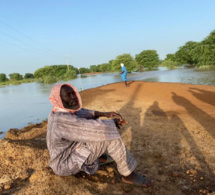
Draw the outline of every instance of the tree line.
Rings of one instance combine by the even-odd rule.
[[[139,53],[141,54],[136,55],[136,59],[135,59],[129,54],[123,54],[118,56],[113,60],[111,60],[107,63],[105,63],[97,65],[91,65],[90,68],[81,67],[79,69],[71,65],[54,65],[46,66],[38,69],[33,73],[35,74],[27,73],[26,73],[24,77],[21,74],[17,73],[9,74],[10,79],[8,79],[4,73],[0,73],[0,82],[4,82],[10,80],[14,80],[18,81],[18,80],[34,78],[39,80],[44,83],[53,83],[58,81],[59,80],[64,80],[64,81],[72,79],[77,77],[77,74],[91,73],[100,72],[113,72],[120,71],[121,69],[120,63],[124,63],[127,68],[128,72],[135,71],[139,70],[138,69],[138,62],[140,63],[144,62],[145,63],[147,68],[152,69],[158,66],[159,62],[159,58],[156,50],[146,50]]]
[[[26,73],[24,76],[18,73],[15,73],[9,74],[9,78],[11,79],[8,79],[5,73],[0,73],[0,82],[5,82],[11,80],[15,80],[17,81],[25,79],[33,79],[34,77],[35,76],[31,73]]]
[[[188,64],[196,67],[207,66],[209,67],[215,65],[215,30],[214,30],[205,38],[201,41],[199,42],[189,41],[187,42],[182,46],[173,54],[167,54],[165,59],[162,63],[162,66],[171,67],[180,66],[184,64]]]
[[[160,62],[159,57],[156,50],[145,50],[135,56],[135,58],[134,58],[128,53],[124,53],[126,54],[119,55],[113,60],[111,60],[107,63],[105,63],[97,65],[91,65],[90,68],[80,68],[80,73],[85,73],[104,72],[117,72],[121,71],[121,68],[120,63],[124,63],[126,67],[128,72],[135,71],[142,71],[144,68],[149,69],[153,69],[158,67]]]
[[[188,41],[183,46],[179,47],[177,51],[173,54],[167,54],[165,60],[160,60],[156,50],[144,50],[138,54],[133,57],[128,53],[118,55],[115,59],[110,61],[106,63],[96,65],[92,65],[88,68],[83,67],[79,68],[79,69],[71,65],[54,65],[46,66],[35,71],[34,74],[30,73],[25,73],[24,77],[18,73],[9,74],[10,80],[17,80],[30,79],[34,78],[39,80],[45,83],[51,83],[55,82],[59,80],[68,80],[77,77],[77,74],[91,73],[100,72],[116,72],[121,70],[120,63],[124,63],[126,67],[128,72],[135,71],[142,71],[145,69],[154,69],[160,66],[164,66],[170,68],[174,68],[180,66],[189,64],[189,65],[197,67],[204,66],[210,66],[215,65],[215,29],[204,39],[200,42]],[[4,82],[9,80],[4,73],[0,73],[0,82]]]
[[[185,65],[189,65],[195,67],[209,67],[215,65],[215,29],[205,38],[199,42],[190,41],[186,42],[183,46],[179,47],[175,53],[171,54],[167,54],[164,60],[160,60],[156,50],[144,50],[138,54],[136,54],[134,58],[129,54],[123,54],[118,56],[113,60],[111,60],[107,63],[96,65],[91,65],[89,69],[87,68],[80,68],[80,72],[82,73],[97,72],[101,72],[120,71],[120,63],[124,63],[126,66],[128,71],[142,71],[145,69],[153,69],[159,67],[157,66],[162,66],[170,68],[174,68]]]

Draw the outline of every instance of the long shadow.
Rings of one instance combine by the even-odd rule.
[[[170,183],[183,193],[193,193],[197,194],[199,190],[207,188],[210,190],[215,190],[213,185],[214,181],[214,175],[204,156],[198,146],[193,137],[180,118],[175,111],[166,113],[160,108],[159,104],[156,100],[146,111],[144,119],[143,127],[143,131],[148,132],[148,137],[142,137],[142,140],[146,143],[142,146],[142,151],[145,150],[147,155],[148,156],[143,157],[142,169],[149,169],[149,173],[154,176],[155,182],[158,188],[165,189],[168,193],[168,183]],[[190,182],[190,177],[184,173],[188,170],[195,169],[196,164],[192,162],[193,156],[197,160],[201,170],[197,173],[199,177],[204,176],[205,180],[197,183]],[[182,139],[185,139],[189,147],[184,147],[182,144]],[[181,186],[182,184],[187,185],[189,182],[189,189],[183,189]],[[168,180],[163,181],[161,180],[167,175]],[[183,160],[180,158],[185,154]],[[147,149],[144,149],[144,146],[147,146]],[[153,166],[157,166],[155,170]],[[178,176],[174,176],[174,174],[178,174]]]
[[[189,92],[191,92],[193,96],[194,96],[198,99],[204,102],[213,106],[215,106],[215,92],[207,91],[208,90],[203,90],[196,88],[190,88]]]
[[[199,172],[201,171],[202,173],[206,178],[204,182],[205,183],[200,183],[200,187],[204,188],[205,187],[212,190],[213,192],[215,189],[215,184],[214,186],[215,180],[215,176],[212,169],[211,169],[204,156],[193,137],[185,126],[179,116],[174,116],[174,120],[178,120],[181,124],[180,128],[181,130],[181,136],[186,139],[189,146],[192,154],[196,159],[201,169]],[[214,127],[214,123],[215,119],[210,116],[200,109],[198,108],[185,98],[181,96],[179,96],[175,93],[171,93],[173,94],[172,98],[175,102],[175,103],[184,107],[190,115],[204,127],[206,131],[208,131],[214,138],[215,136]]]
[[[119,129],[120,134],[122,134],[127,130],[131,128],[131,130],[132,136],[131,134],[132,139],[138,132],[133,132],[134,130],[138,131],[140,127],[140,118],[141,108],[135,108],[134,105],[134,100],[138,93],[141,89],[141,84],[138,84],[128,103],[123,106],[119,111],[119,112],[125,119],[128,123],[128,125],[127,125],[120,130]],[[131,152],[132,152],[134,148],[133,147],[133,140],[131,140],[130,147]],[[129,117],[132,115],[136,115],[136,118],[134,119]],[[135,128],[135,129],[133,128],[134,126]]]
[[[206,179],[214,179],[215,177],[212,170],[208,164],[203,154],[196,143],[193,137],[185,126],[181,119],[177,116],[174,116],[174,120],[176,120],[181,123],[180,129],[181,129],[180,133],[181,133],[183,137],[187,140],[187,142],[189,145],[190,149],[195,157],[197,159],[202,171],[203,171],[208,174],[208,178]]]
[[[127,82],[129,86],[136,81],[129,81]]]
[[[143,138],[140,134],[144,131],[143,130],[141,126],[141,117],[142,109],[137,107],[134,105],[136,97],[141,89],[142,85],[138,84],[131,97],[129,101],[118,111],[128,123],[129,124],[125,126],[120,129],[119,132],[124,139],[125,144],[129,149],[131,153],[135,158],[137,161],[138,165],[135,171],[135,172],[139,172],[141,174],[146,173],[146,171],[141,169],[141,165],[144,160],[145,154],[143,154],[142,148],[143,142]],[[125,186],[121,185],[122,190],[126,193],[136,194],[140,194],[140,191],[137,189],[129,188],[129,186]],[[138,154],[141,152],[142,155]],[[132,118],[129,116],[133,116]],[[146,145],[145,148],[147,148]]]
[[[180,171],[181,169],[180,165],[174,165],[174,162],[179,162],[179,156],[178,156],[180,149],[177,147],[180,140],[179,132],[175,128],[175,124],[168,118],[170,114],[175,114],[173,113],[168,113],[168,115],[161,109],[158,102],[154,101],[152,105],[148,107],[145,113],[143,124],[143,130],[148,132],[148,137],[145,138],[149,149],[148,148],[147,154],[147,158],[144,159],[146,163],[150,164],[149,170],[153,176],[154,174],[155,180],[159,179],[160,175],[165,175],[170,172],[174,169],[175,170]],[[154,162],[151,166],[150,162]],[[153,166],[157,166],[155,170]],[[171,144],[174,142],[175,146]]]
[[[173,94],[172,98],[175,103],[184,107],[191,116],[204,127],[205,130],[208,131],[215,139],[215,127],[214,129],[215,118],[212,117],[197,107],[188,100],[185,98],[176,94],[177,93],[171,93]]]

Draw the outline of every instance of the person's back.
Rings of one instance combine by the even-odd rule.
[[[66,113],[56,112],[57,113],[51,112],[49,115],[48,119],[47,138],[47,146],[49,151],[50,157],[50,166],[56,174],[63,176],[75,174],[79,171],[78,170],[74,172],[70,171],[66,162],[71,154],[71,153],[75,148],[76,145],[77,147],[77,142],[68,140],[69,139],[63,139],[60,131],[59,130],[57,120],[58,118],[62,118],[63,117],[59,115],[67,115],[70,113]]]

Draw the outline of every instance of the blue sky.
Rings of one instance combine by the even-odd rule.
[[[97,0],[13,0],[0,0],[0,73],[8,74],[17,72],[23,75],[26,73],[34,73],[37,69],[46,66],[44,65],[66,64],[67,57],[69,64],[78,68],[105,63],[124,53],[130,53],[133,57],[137,54],[144,50],[153,49],[157,51],[160,59],[164,59],[168,53],[175,53],[179,47],[184,45],[188,41],[201,41],[211,33],[215,28],[215,0],[155,0],[105,0],[101,1]]]

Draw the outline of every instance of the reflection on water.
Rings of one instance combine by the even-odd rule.
[[[4,137],[6,131],[12,128],[21,128],[25,126],[29,123],[38,123],[47,118],[52,106],[49,101],[49,95],[51,88],[56,84],[45,84],[39,83],[33,82],[35,83],[25,83],[17,86],[13,85],[1,88],[0,89],[0,100],[1,104],[0,123],[0,132],[4,132],[3,134],[0,134],[0,138]],[[164,68],[161,68],[157,71],[150,71],[139,73],[140,72],[128,73],[128,80],[137,80],[159,82],[166,82],[187,83],[209,85],[215,85],[215,70],[211,71],[207,70],[187,69],[182,69],[168,70]],[[78,76],[78,78],[65,82],[69,83],[75,86],[79,91],[100,86],[105,85],[110,83],[121,82],[121,78],[119,73],[106,73],[102,74],[87,76]],[[66,83],[61,81],[57,83]]]

